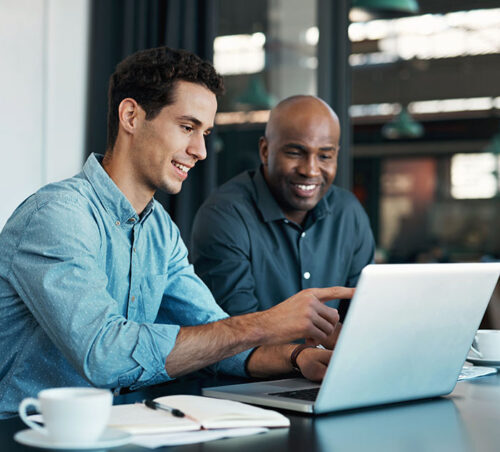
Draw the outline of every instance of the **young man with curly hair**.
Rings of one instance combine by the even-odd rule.
[[[212,130],[217,104],[216,96],[223,90],[222,80],[210,64],[190,53],[162,47],[139,52],[120,62],[110,80],[107,149],[104,156],[91,154],[81,173],[70,179],[43,187],[18,207],[0,235],[0,350],[0,417],[13,414],[22,398],[36,395],[41,389],[59,386],[89,386],[134,389],[166,381],[218,362],[221,371],[235,375],[265,376],[292,372],[290,357],[295,347],[290,341],[301,338],[323,343],[333,334],[338,320],[337,311],[324,305],[323,301],[352,296],[352,290],[343,288],[311,289],[300,293],[267,311],[230,318],[215,302],[210,292],[193,271],[177,227],[153,196],[157,189],[178,193],[191,168],[206,157],[205,138]],[[323,376],[331,351],[308,347],[298,356],[296,362],[305,376],[318,380]]]

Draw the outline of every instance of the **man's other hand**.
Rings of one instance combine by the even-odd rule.
[[[319,348],[307,348],[302,351],[297,358],[297,364],[303,376],[312,381],[322,381],[326,372],[332,353],[333,351]]]
[[[334,299],[351,299],[354,293],[354,288],[338,287],[330,287],[328,288],[312,288],[301,291],[281,303],[266,311],[262,312],[260,317],[261,325],[270,337],[269,343],[277,344],[291,342],[295,340],[307,338],[314,345],[318,344],[329,343],[334,335],[336,326],[339,321],[339,315],[336,309],[326,306],[325,302]]]

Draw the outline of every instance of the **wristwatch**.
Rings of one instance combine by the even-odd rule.
[[[310,348],[316,348],[312,345],[300,344],[293,350],[290,357],[290,361],[293,369],[298,372],[301,373],[301,371],[297,363],[297,358],[300,353],[305,349]]]

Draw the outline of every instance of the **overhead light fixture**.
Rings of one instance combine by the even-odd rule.
[[[268,93],[260,76],[251,76],[247,86],[243,93],[235,99],[236,107],[243,110],[267,110],[272,108],[276,103],[274,97]]]
[[[400,111],[394,119],[382,127],[382,135],[386,138],[392,140],[404,138],[418,138],[424,135],[424,129],[421,123],[414,120],[407,110],[406,106],[403,106]]]
[[[389,18],[398,17],[415,14],[419,12],[419,6],[417,0],[352,0],[351,20],[356,21],[364,21],[377,18]]]

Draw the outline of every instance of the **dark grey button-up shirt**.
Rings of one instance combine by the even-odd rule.
[[[286,218],[268,188],[261,170],[242,173],[222,186],[202,205],[196,216],[193,228],[191,256],[197,273],[209,287],[217,301],[226,312],[235,315],[267,309],[306,288],[342,285],[351,287],[355,286],[363,267],[373,262],[375,246],[368,219],[362,207],[352,193],[332,185],[327,193],[307,216],[303,227]],[[334,301],[329,304],[335,308],[338,303]]]

